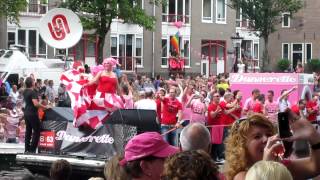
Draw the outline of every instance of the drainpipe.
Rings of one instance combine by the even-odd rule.
[[[155,33],[156,32],[152,31],[152,76],[154,79],[155,75],[155,71],[154,73],[155,69],[155,59],[154,55],[155,47],[154,48],[155,44],[154,41],[155,37]],[[153,4],[153,16],[155,16],[155,1]]]

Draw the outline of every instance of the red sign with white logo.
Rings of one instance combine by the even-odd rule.
[[[53,149],[55,146],[55,132],[53,131],[42,131],[40,134],[39,147],[49,149]]]

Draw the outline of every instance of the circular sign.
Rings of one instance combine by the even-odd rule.
[[[56,8],[49,11],[45,16],[40,19],[40,24],[39,29],[40,35],[45,42],[50,46],[56,48],[62,49],[69,48],[75,45],[80,39],[82,35],[83,29],[82,25],[78,16],[72,11],[68,9],[62,8]]]

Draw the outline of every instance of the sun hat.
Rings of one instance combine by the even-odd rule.
[[[175,147],[168,144],[159,133],[155,132],[147,132],[140,134],[133,137],[127,144],[125,148],[124,158],[118,163],[123,166],[128,162],[137,160],[141,159],[145,157],[152,156],[160,158],[165,158],[179,152],[179,149]]]

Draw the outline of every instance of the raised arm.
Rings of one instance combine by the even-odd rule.
[[[290,94],[297,89],[297,86],[295,86],[289,90],[284,92],[279,98],[279,100],[281,100],[286,96]]]
[[[102,73],[102,71],[100,71],[93,79],[88,82],[89,83],[84,84],[84,86],[88,86],[98,82],[99,79]]]

